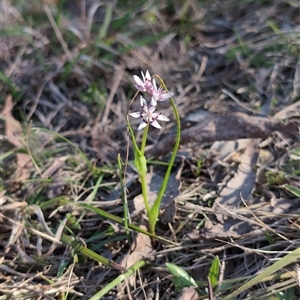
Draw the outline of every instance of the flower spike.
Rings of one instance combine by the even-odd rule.
[[[140,91],[141,92],[146,92],[150,94],[155,102],[155,103],[159,101],[163,101],[167,100],[173,96],[173,93],[168,93],[161,87],[157,88],[156,82],[153,78],[151,82],[151,77],[149,71],[147,70],[145,74],[141,71],[142,77],[142,79],[135,75],[133,77],[136,89]]]
[[[165,101],[169,99],[173,96],[173,93],[168,93],[161,87],[157,88],[156,82],[154,78],[153,80],[153,89],[152,96],[155,102],[156,101]]]
[[[149,108],[146,101],[141,95],[140,97],[140,103],[142,108],[142,112],[138,112],[130,113],[130,117],[131,116],[135,118],[142,118],[142,122],[140,124],[138,128],[138,130],[140,130],[144,128],[149,124],[159,129],[161,128],[161,126],[157,121],[157,120],[164,121],[169,121],[169,119],[165,116],[160,113],[154,113],[154,112],[156,108],[156,102],[152,97],[151,102]]]
[[[151,81],[151,77],[149,71],[147,70],[145,74],[145,76],[143,72],[141,72],[143,80],[141,80],[138,76],[134,75],[133,78],[135,83],[135,87],[141,92],[146,92],[152,91],[153,87]]]

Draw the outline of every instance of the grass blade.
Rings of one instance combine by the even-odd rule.
[[[243,292],[247,290],[253,286],[260,283],[264,278],[271,275],[277,271],[283,268],[289,264],[292,263],[300,258],[300,248],[298,248],[293,251],[269,267],[267,268],[252,279],[244,284],[235,291],[229,295],[222,299],[224,300],[228,300],[232,299]]]
[[[130,277],[135,272],[146,264],[146,263],[143,259],[135,264],[124,273],[120,275],[112,281],[97,293],[88,300],[96,300],[100,299],[107,293],[111,290],[117,285],[121,283],[126,279]]]

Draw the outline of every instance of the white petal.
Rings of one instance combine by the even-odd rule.
[[[144,83],[143,82],[137,75],[133,75],[133,78],[135,83],[140,85]]]
[[[150,123],[150,124],[155,127],[159,129],[161,128],[160,124],[156,121],[158,120],[156,120]]]
[[[141,92],[145,92],[147,90],[142,86],[141,86],[134,84],[134,86],[137,90]]]
[[[151,114],[153,114],[154,110],[155,112],[156,106],[154,106],[150,105],[149,109],[148,109]]]
[[[156,107],[157,106],[157,102],[152,96],[150,106],[152,106]]]
[[[153,88],[154,86],[155,91],[157,91],[157,87],[155,79],[153,79],[152,82]]]
[[[141,113],[139,112],[133,112],[135,113],[130,113],[129,115],[135,118],[140,118],[141,117]]]
[[[134,75],[133,78],[135,83],[135,87],[140,91],[144,92],[145,90],[144,83],[138,76]]]
[[[146,79],[150,81],[151,81],[151,77],[149,71],[147,70],[145,75],[145,79]]]
[[[164,101],[170,99],[173,95],[173,93],[163,93],[161,94],[157,97],[159,101]]]
[[[147,106],[147,103],[145,99],[141,96],[140,97],[140,104],[143,108],[143,106]]]
[[[144,112],[143,113],[142,111],[141,116],[143,120],[148,120],[148,114]]]
[[[140,130],[146,127],[147,125],[147,123],[143,122],[145,121],[142,121],[139,126],[138,129],[139,130]]]
[[[165,121],[169,121],[169,117],[168,119],[167,117],[163,115],[159,115],[157,118],[157,120]]]

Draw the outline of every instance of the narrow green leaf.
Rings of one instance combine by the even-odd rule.
[[[124,224],[124,221],[120,218],[112,214],[101,209],[88,204],[76,203],[79,206],[92,211],[106,219],[108,219],[122,225]],[[169,244],[177,245],[177,244],[169,240],[151,233],[147,231],[140,228],[140,227],[130,223],[128,226],[131,230],[142,233],[151,237],[152,238],[162,241]]]
[[[75,240],[72,236],[72,238],[64,234],[61,237],[61,241],[71,246],[74,252],[78,252],[84,255],[89,258],[101,263],[106,266],[120,271],[125,271],[125,268],[118,264],[108,259],[103,256],[96,253],[88,248],[77,240]]]
[[[208,277],[209,277],[212,287],[214,288],[218,280],[220,268],[220,261],[218,256],[215,256],[215,257],[210,268]]]
[[[232,299],[243,292],[249,289],[253,286],[263,281],[266,277],[271,275],[277,271],[287,266],[287,265],[296,261],[300,258],[300,248],[296,249],[285,256],[266,269],[250,280],[249,280],[235,291],[229,295],[222,299],[225,300],[230,300]]]
[[[166,263],[166,266],[173,276],[173,282],[175,286],[178,290],[180,290],[185,287],[189,287],[191,286],[198,287],[198,286],[194,279],[185,271],[183,269],[172,263]]]
[[[100,299],[112,289],[116,286],[121,283],[126,279],[128,278],[133,274],[139,269],[145,265],[147,263],[143,260],[138,262],[131,267],[124,273],[115,278],[115,279],[108,284],[102,289],[89,299],[90,300],[96,300]]]
[[[118,154],[118,159],[117,157],[118,163],[119,173],[119,177],[121,188],[121,194],[123,202],[124,218],[124,226],[126,230],[126,233],[128,236],[129,232],[128,226],[129,220],[128,205],[127,201],[127,197],[126,190],[124,185],[123,170],[122,162],[120,154]]]
[[[293,186],[285,184],[284,187],[285,191],[286,190],[295,196],[299,198],[300,198],[300,189],[297,188]]]
[[[98,39],[101,40],[106,37],[108,32],[109,26],[112,21],[113,4],[109,2],[108,2],[106,6],[106,9],[104,19],[101,27],[99,32]]]
[[[68,266],[70,265],[70,261],[64,260],[59,264],[59,265],[56,277],[59,278],[63,275],[63,273]]]

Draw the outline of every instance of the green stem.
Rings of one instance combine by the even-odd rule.
[[[130,124],[128,120],[127,122],[127,126],[129,129],[129,130],[133,144],[134,154],[135,156],[139,154],[137,153],[140,152],[137,145],[135,138],[134,133]]]
[[[147,216],[149,217],[151,212],[150,206],[149,206],[147,190],[146,176],[140,174],[140,177],[142,189],[142,194],[144,201],[145,207],[147,212]]]
[[[170,102],[174,112],[176,120],[176,130],[177,128],[176,136],[176,140],[173,152],[162,184],[157,197],[151,209],[151,211],[149,215],[149,227],[150,233],[154,234],[155,232],[155,228],[159,212],[160,206],[161,201],[167,186],[173,164],[175,160],[177,152],[179,148],[181,131],[180,120],[179,114],[174,101],[173,98],[170,98]],[[168,91],[163,81],[159,76],[155,75],[154,77],[160,78],[159,79],[164,89],[165,89],[167,93]]]
[[[143,198],[148,217],[150,212],[150,208],[148,200],[147,188],[146,179],[146,168],[147,168],[146,164],[146,160],[144,156],[144,152],[147,138],[149,125],[148,124],[144,130],[142,143],[141,152],[138,148],[134,135],[133,131],[129,122],[127,122],[128,127],[132,138],[134,151],[135,159],[136,163],[137,162],[136,166],[138,170],[141,182]]]
[[[141,150],[141,155],[144,155],[145,148],[148,134],[149,126],[149,124],[144,128],[143,135]]]
[[[146,178],[146,174],[140,174],[140,177],[142,189],[142,193],[146,210],[147,212],[147,216],[149,216],[150,212],[150,208],[148,198],[147,187]],[[144,128],[143,135],[141,150],[141,155],[144,156],[144,154],[147,138],[149,128],[149,124]]]

